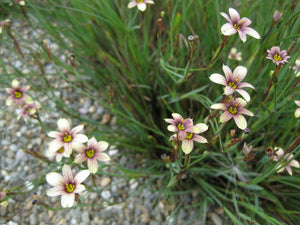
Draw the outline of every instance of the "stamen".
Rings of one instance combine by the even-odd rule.
[[[183,124],[181,123],[180,122],[177,126],[178,129],[180,130],[184,130],[185,128]]]
[[[16,98],[21,98],[22,97],[22,93],[18,91],[15,91],[14,93]]]
[[[275,61],[281,61],[282,59],[282,57],[276,53],[273,58]]]
[[[228,110],[231,114],[235,115],[237,112],[237,103],[236,106],[230,106]]]
[[[145,1],[143,0],[137,0],[137,3],[143,3]]]
[[[63,139],[64,142],[71,142],[72,140],[72,136],[70,135],[66,132],[63,134],[65,135]]]
[[[55,152],[59,153],[63,153],[64,152],[64,148],[62,146],[60,149]]]
[[[94,157],[94,150],[92,149],[90,149],[86,151],[86,155],[89,159],[90,158]]]
[[[186,139],[192,139],[194,134],[192,133],[187,132]]]
[[[236,83],[234,82],[229,82],[228,85],[229,86],[233,88],[234,89],[238,88],[237,87]],[[237,79],[236,78],[236,80],[237,80]]]
[[[240,26],[235,23],[234,26],[235,29],[239,30],[240,28]]]
[[[74,191],[75,187],[75,185],[73,184],[69,184],[67,182],[65,186],[66,192],[71,193]]]

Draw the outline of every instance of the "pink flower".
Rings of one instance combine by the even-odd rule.
[[[299,168],[299,164],[298,161],[294,160],[293,161],[294,155],[292,154],[285,154],[283,150],[279,147],[275,147],[275,155],[273,159],[274,161],[278,161],[281,163],[276,167],[276,171],[278,169],[277,173],[283,172],[285,169],[292,177],[292,171],[291,167]]]
[[[5,20],[0,21],[0,35],[2,32],[2,30],[5,25],[7,25],[7,24],[10,20],[9,19],[5,19]]]
[[[286,63],[288,58],[290,58],[291,57],[287,55],[287,51],[286,50],[280,51],[280,47],[276,46],[274,46],[270,49],[272,50],[267,50],[268,54],[268,56],[266,58],[271,60],[277,65]]]
[[[34,115],[41,106],[39,104],[31,103],[27,103],[27,104],[23,106],[20,113],[18,117],[18,121],[21,117],[25,120],[23,121],[27,121],[28,117]]]
[[[230,95],[235,91],[242,95],[247,102],[250,101],[250,97],[248,93],[244,90],[242,88],[246,87],[255,88],[250,84],[242,81],[245,77],[247,73],[247,68],[243,67],[244,66],[239,66],[234,69],[233,74],[229,67],[225,65],[223,65],[223,72],[224,70],[225,78],[223,75],[216,73],[212,74],[209,78],[211,81],[225,86],[224,90],[224,94],[226,95]]]
[[[277,10],[276,10],[273,15],[273,19],[275,23],[278,23],[280,20],[282,16],[282,13]]]
[[[97,160],[102,161],[109,161],[110,157],[105,153],[101,153],[104,151],[108,148],[108,143],[103,141],[97,142],[95,138],[93,137],[88,141],[87,146],[88,147],[83,146],[82,148],[77,149],[77,151],[82,154],[77,155],[74,161],[76,163],[82,163],[82,162],[87,160],[88,168],[90,172],[94,174],[97,172],[98,168],[98,164]]]
[[[220,13],[229,23],[224,24],[221,28],[221,32],[226,36],[229,36],[234,34],[238,32],[239,35],[242,41],[245,42],[247,38],[246,35],[249,35],[257,39],[260,39],[260,35],[253,29],[249,27],[248,26],[252,23],[250,19],[244,17],[240,19],[240,15],[239,14],[235,9],[231,8],[229,8],[229,12],[230,18],[226,13],[222,12]]]
[[[300,117],[300,105],[300,101],[295,101],[295,103],[299,108],[297,108],[295,112],[295,116],[296,118]]]
[[[228,56],[228,58],[233,60],[240,61],[242,60],[242,54],[241,52],[237,52],[237,49],[235,48],[231,48],[231,50]]]
[[[137,6],[137,8],[141,11],[145,11],[147,6],[146,7],[146,3],[150,4],[154,4],[154,1],[150,0],[132,0],[130,3],[129,1],[128,8],[132,8],[136,6]]]
[[[19,107],[23,102],[28,103],[32,103],[32,98],[25,93],[29,90],[30,86],[26,86],[22,88],[21,89],[20,84],[15,78],[12,82],[12,88],[6,88],[7,93],[11,94],[10,95],[7,99],[6,101],[6,105],[10,106],[12,102],[15,102]]]
[[[292,69],[295,71],[296,77],[299,77],[300,75],[300,58],[299,56],[295,62],[295,67],[294,65]]]
[[[72,152],[73,148],[76,149],[81,148],[83,143],[87,142],[88,140],[87,136],[82,134],[78,134],[83,128],[85,126],[81,125],[74,127],[71,131],[69,123],[66,119],[59,119],[57,123],[60,132],[54,131],[49,132],[48,135],[49,136],[56,139],[49,144],[50,146],[49,150],[55,152],[62,147],[64,147],[64,156],[69,157]]]
[[[178,132],[178,135],[180,139],[184,138],[187,134],[187,132],[192,133],[199,133],[200,131],[199,127],[193,125],[193,120],[189,118],[185,119],[179,114],[177,113],[172,113],[172,117],[175,119],[168,119],[170,118],[165,119],[166,122],[171,124],[172,125],[168,125],[167,129],[172,132]]]
[[[64,208],[73,206],[75,198],[75,194],[78,194],[87,189],[81,183],[89,176],[90,172],[89,170],[84,170],[80,172],[74,177],[74,174],[73,174],[69,165],[64,165],[62,169],[62,175],[58,173],[54,172],[51,172],[46,175],[46,179],[48,183],[54,187],[48,190],[47,193],[48,196],[57,196],[61,195],[61,204]]]
[[[250,116],[254,116],[254,114],[246,109],[244,109],[244,107],[246,104],[246,103],[243,99],[239,98],[235,98],[237,99],[233,99],[228,103],[220,103],[214,104],[209,108],[214,109],[218,109],[226,111],[220,116],[220,121],[221,123],[229,121],[232,117],[238,127],[239,128],[243,130],[247,127],[247,122],[245,118],[242,114],[248,115]]]
[[[207,139],[197,134],[204,132],[208,129],[208,126],[206,124],[202,123],[199,123],[194,126],[197,126],[199,128],[199,132],[195,133],[193,133],[187,132],[187,133],[186,137],[182,140],[182,149],[185,154],[189,154],[192,150],[194,146],[194,141],[201,143],[207,143]]]

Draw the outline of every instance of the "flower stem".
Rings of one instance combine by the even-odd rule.
[[[188,167],[190,160],[190,153],[186,155],[185,158],[184,167],[184,171],[186,171]]]
[[[231,36],[225,36],[224,40],[223,41],[216,51],[211,60],[210,61],[209,66],[208,64],[207,70],[209,70],[214,64],[216,60],[219,56],[223,48],[224,48],[225,44],[229,38]]]

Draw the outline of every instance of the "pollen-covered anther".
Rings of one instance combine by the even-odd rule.
[[[67,182],[65,186],[66,192],[71,193],[74,191],[75,187],[75,185],[73,184],[69,184]]]
[[[275,54],[273,58],[275,61],[281,61],[282,59],[282,57],[280,55],[276,54]]]
[[[72,140],[72,136],[70,135],[66,132],[64,134],[64,139],[63,137],[64,142],[71,142]]]
[[[93,158],[94,156],[94,150],[92,149],[90,149],[86,151],[86,156],[89,158]]]
[[[14,93],[16,98],[21,98],[22,97],[22,93],[18,91],[15,91]]]
[[[189,132],[187,132],[186,139],[192,139],[194,134]]]

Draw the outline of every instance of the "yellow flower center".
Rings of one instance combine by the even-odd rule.
[[[74,191],[75,187],[75,185],[74,184],[70,184],[66,183],[65,188],[68,193],[72,193]]]
[[[275,61],[281,61],[282,59],[282,57],[276,53],[273,58]]]
[[[63,134],[65,135],[63,139],[64,142],[71,142],[72,140],[72,136],[70,135],[66,132]]]
[[[235,106],[230,106],[228,110],[231,114],[235,115],[237,112],[237,108],[238,104],[235,104]]]
[[[185,120],[182,118],[180,123],[178,125],[177,123],[177,128],[180,130],[184,130],[185,128],[183,124],[181,123]]]
[[[235,79],[235,81],[231,82],[228,83],[228,86],[232,87],[234,89],[238,88],[237,87],[236,83],[238,82],[238,79]]]
[[[187,132],[186,139],[192,139],[194,134],[192,133]]]
[[[22,97],[22,93],[18,91],[15,91],[14,93],[16,98],[21,98]]]
[[[143,0],[137,0],[137,3],[143,3],[145,1]]]
[[[246,20],[242,20],[240,24],[239,26],[236,22],[234,25],[234,27],[236,30],[240,30],[240,25],[241,25],[246,22],[244,21]]]
[[[62,147],[55,152],[59,153],[63,153],[64,152],[64,148]]]
[[[94,155],[94,150],[92,149],[90,149],[86,151],[86,155],[88,158],[92,158]]]

